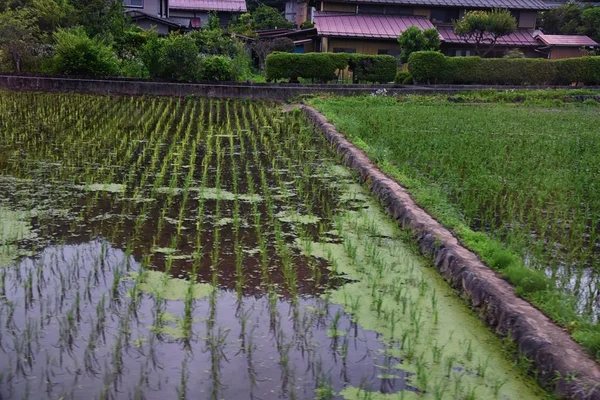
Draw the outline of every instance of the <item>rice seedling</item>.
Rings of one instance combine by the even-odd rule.
[[[404,246],[402,233],[387,219],[298,111],[283,112],[274,104],[227,100],[108,97],[0,92],[0,348],[7,357],[0,358],[0,398],[50,398],[78,396],[144,398],[160,395],[190,398],[200,393],[211,398],[238,398],[241,392],[252,398],[333,398],[346,389],[360,388],[360,398],[373,398],[376,390],[394,393],[401,399],[417,387],[427,387],[427,394],[451,387],[456,370],[476,371],[482,359],[501,366],[502,350],[483,348],[482,343],[494,342],[463,305],[452,303],[450,290],[432,277],[423,263]],[[498,394],[509,398],[515,393],[537,394],[536,389],[523,384],[517,368],[487,369],[481,393],[494,394],[493,379],[508,377]],[[442,333],[452,326],[468,326],[483,337],[474,343],[471,362],[450,345],[440,346]],[[462,345],[467,339],[459,328],[447,343]],[[464,376],[465,386],[476,387],[474,377]],[[42,385],[27,384],[33,376],[45,381]],[[447,375],[443,360],[454,357]],[[370,371],[381,366],[386,372],[375,376]]]

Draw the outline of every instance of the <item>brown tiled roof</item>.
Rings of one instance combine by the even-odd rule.
[[[520,29],[513,33],[505,36],[500,37],[497,41],[497,45],[502,46],[529,47],[539,46],[539,43],[535,39],[530,31],[524,29]],[[464,43],[474,44],[475,42],[471,40],[466,42],[463,38],[455,34],[453,29],[450,25],[446,27],[439,27],[437,28],[443,41],[447,43],[455,43],[466,44]]]
[[[422,29],[434,28],[433,24],[427,19],[423,17],[413,16],[387,15],[351,14],[328,13],[316,12],[314,16],[315,25],[320,36],[348,37],[381,38],[395,39],[410,26],[416,26]]]
[[[595,46],[599,44],[587,36],[581,35],[552,35],[540,34],[535,37],[542,42],[547,45],[557,46],[572,47]]]
[[[247,12],[246,4],[245,0],[169,0],[169,8],[173,9],[194,10],[211,11]]]

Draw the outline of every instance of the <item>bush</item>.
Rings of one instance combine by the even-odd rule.
[[[393,56],[387,55],[374,55],[352,54],[349,59],[349,68],[353,73],[353,78],[355,82],[359,82],[363,81],[377,83],[386,83],[394,81],[398,69],[396,60]]]
[[[311,79],[315,81],[324,83],[332,80],[336,78],[336,71],[345,69],[348,65],[349,59],[349,55],[345,53],[310,53],[302,54],[275,52],[268,55],[266,59],[266,74],[267,80],[272,80],[287,79],[293,82],[297,82],[299,78]]]
[[[51,62],[50,68],[53,73],[71,75],[98,77],[114,76],[119,74],[119,62],[111,47],[99,40],[90,38],[82,27],[78,27],[70,29],[59,29],[54,34],[54,39],[56,43],[55,52]]]
[[[412,83],[413,78],[409,71],[398,71],[395,78],[394,82],[400,84],[408,84]]]
[[[200,64],[200,79],[203,80],[229,81],[233,80],[232,63],[228,57],[222,56],[214,55],[202,58]]]
[[[523,266],[514,263],[503,270],[503,274],[515,287],[516,293],[521,296],[529,296],[536,292],[544,291],[552,286],[552,282],[545,276],[544,272],[536,270],[529,269]]]
[[[414,81],[418,83],[436,83],[441,82],[444,80],[447,68],[447,58],[442,53],[435,51],[419,51],[411,54],[409,58],[409,65],[408,69],[412,76]]]
[[[515,85],[561,85],[570,84],[574,82],[595,85],[600,84],[600,57],[586,57],[557,60],[522,58],[496,58],[488,59],[477,57],[443,57],[443,61],[436,53],[428,52],[417,52],[412,54],[409,63],[409,69],[417,82],[464,84]]]

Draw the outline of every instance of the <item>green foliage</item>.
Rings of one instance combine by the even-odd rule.
[[[82,26],[90,37],[99,36],[106,38],[113,38],[117,36],[121,33],[125,23],[122,4],[121,0],[69,0],[74,11],[72,16],[75,24]]]
[[[66,0],[33,0],[31,5],[33,12],[37,19],[40,30],[46,32],[51,32],[60,27],[69,27],[72,23],[72,16],[75,11],[72,5]]]
[[[518,58],[486,59],[478,57],[444,57],[438,53],[418,52],[412,54],[409,63],[409,70],[417,82],[464,84],[524,85],[543,85],[552,84],[563,85],[575,82],[591,85],[600,84],[600,57],[586,57],[557,60]]]
[[[409,65],[408,69],[415,82],[420,83],[434,83],[441,82],[444,78],[446,74],[447,64],[447,58],[442,53],[434,51],[423,51],[412,53],[409,58]]]
[[[51,64],[52,72],[59,74],[99,77],[114,76],[119,73],[119,62],[110,46],[98,39],[94,39],[90,38],[82,27],[68,29],[59,29],[54,34],[54,39],[56,44],[55,51]]]
[[[207,55],[224,55],[232,58],[236,56],[241,49],[238,45],[238,41],[231,36],[223,32],[220,28],[216,29],[209,29],[205,28],[198,31],[191,32],[189,35],[194,41],[200,53]]]
[[[250,46],[251,48],[257,56],[259,61],[259,67],[264,70],[266,57],[270,54],[274,52],[286,52],[290,53],[294,51],[294,44],[292,40],[288,38],[276,38],[274,39],[260,39],[253,42]]]
[[[228,29],[229,32],[235,33],[250,37],[256,37],[255,26],[255,21],[253,16],[249,13],[244,13],[235,18],[230,21]]]
[[[396,60],[393,56],[385,55],[375,55],[351,54],[349,60],[349,70],[353,72],[353,78],[355,83],[361,82],[388,83],[394,81],[398,69]]]
[[[511,49],[504,54],[503,58],[516,59],[525,58],[525,55],[521,50],[517,49]]]
[[[561,34],[566,35],[571,34],[582,35],[586,35],[598,42],[600,41],[600,7],[589,5],[584,5],[574,2],[569,2],[561,6],[542,12],[540,20],[540,27],[546,34]]]
[[[533,270],[517,264],[514,264],[507,267],[503,270],[503,274],[515,287],[516,293],[522,296],[525,295],[529,295],[539,291],[544,291],[551,287],[551,282],[545,275],[543,271]]]
[[[39,30],[36,24],[36,20],[28,9],[15,10],[10,9],[0,13],[0,55],[5,63],[9,65],[12,71],[17,72],[22,72],[23,65],[27,58],[32,56],[39,41]]]
[[[422,30],[415,26],[411,26],[403,32],[397,39],[401,49],[400,61],[404,63],[408,61],[410,54],[417,51],[435,51],[439,50],[440,45],[439,32],[435,29],[430,29]]]
[[[309,21],[304,21],[300,26],[301,29],[309,29],[314,27],[315,25],[315,24]]]
[[[287,79],[293,82],[297,82],[299,78],[311,79],[318,82],[327,82],[336,78],[336,71],[345,69],[348,65],[349,55],[345,53],[311,53],[299,54],[291,53],[275,52],[268,55],[266,59],[266,72],[267,80],[272,80]]]
[[[190,82],[196,81],[199,74],[199,52],[195,42],[191,36],[172,33],[167,38],[163,39],[158,54],[158,69],[156,77],[163,79]],[[149,68],[151,75],[153,70]]]
[[[462,19],[454,22],[454,30],[458,36],[462,37],[466,40],[475,41],[475,49],[478,55],[485,56],[494,49],[499,38],[515,32],[517,28],[517,21],[508,10],[500,10],[484,11],[476,10],[467,12]],[[481,46],[487,45],[486,49],[482,51]]]
[[[259,6],[252,12],[252,16],[254,20],[254,25],[256,30],[280,29],[289,28],[293,28],[293,23],[287,20],[280,11],[273,7],[270,7],[263,4]]]
[[[231,81],[233,78],[232,64],[231,59],[225,56],[214,55],[210,56],[202,57],[200,64],[200,80],[223,81]]]
[[[405,84],[412,83],[412,75],[407,71],[398,71],[394,80],[395,83],[400,84]]]

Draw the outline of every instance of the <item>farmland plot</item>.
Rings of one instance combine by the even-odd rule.
[[[272,104],[194,99],[121,98],[72,95],[0,93],[0,351],[0,398],[210,398],[214,399],[405,398],[538,398],[544,395],[509,359],[500,343],[468,310],[426,262],[414,254],[405,236],[382,212],[297,111],[284,112]]]

